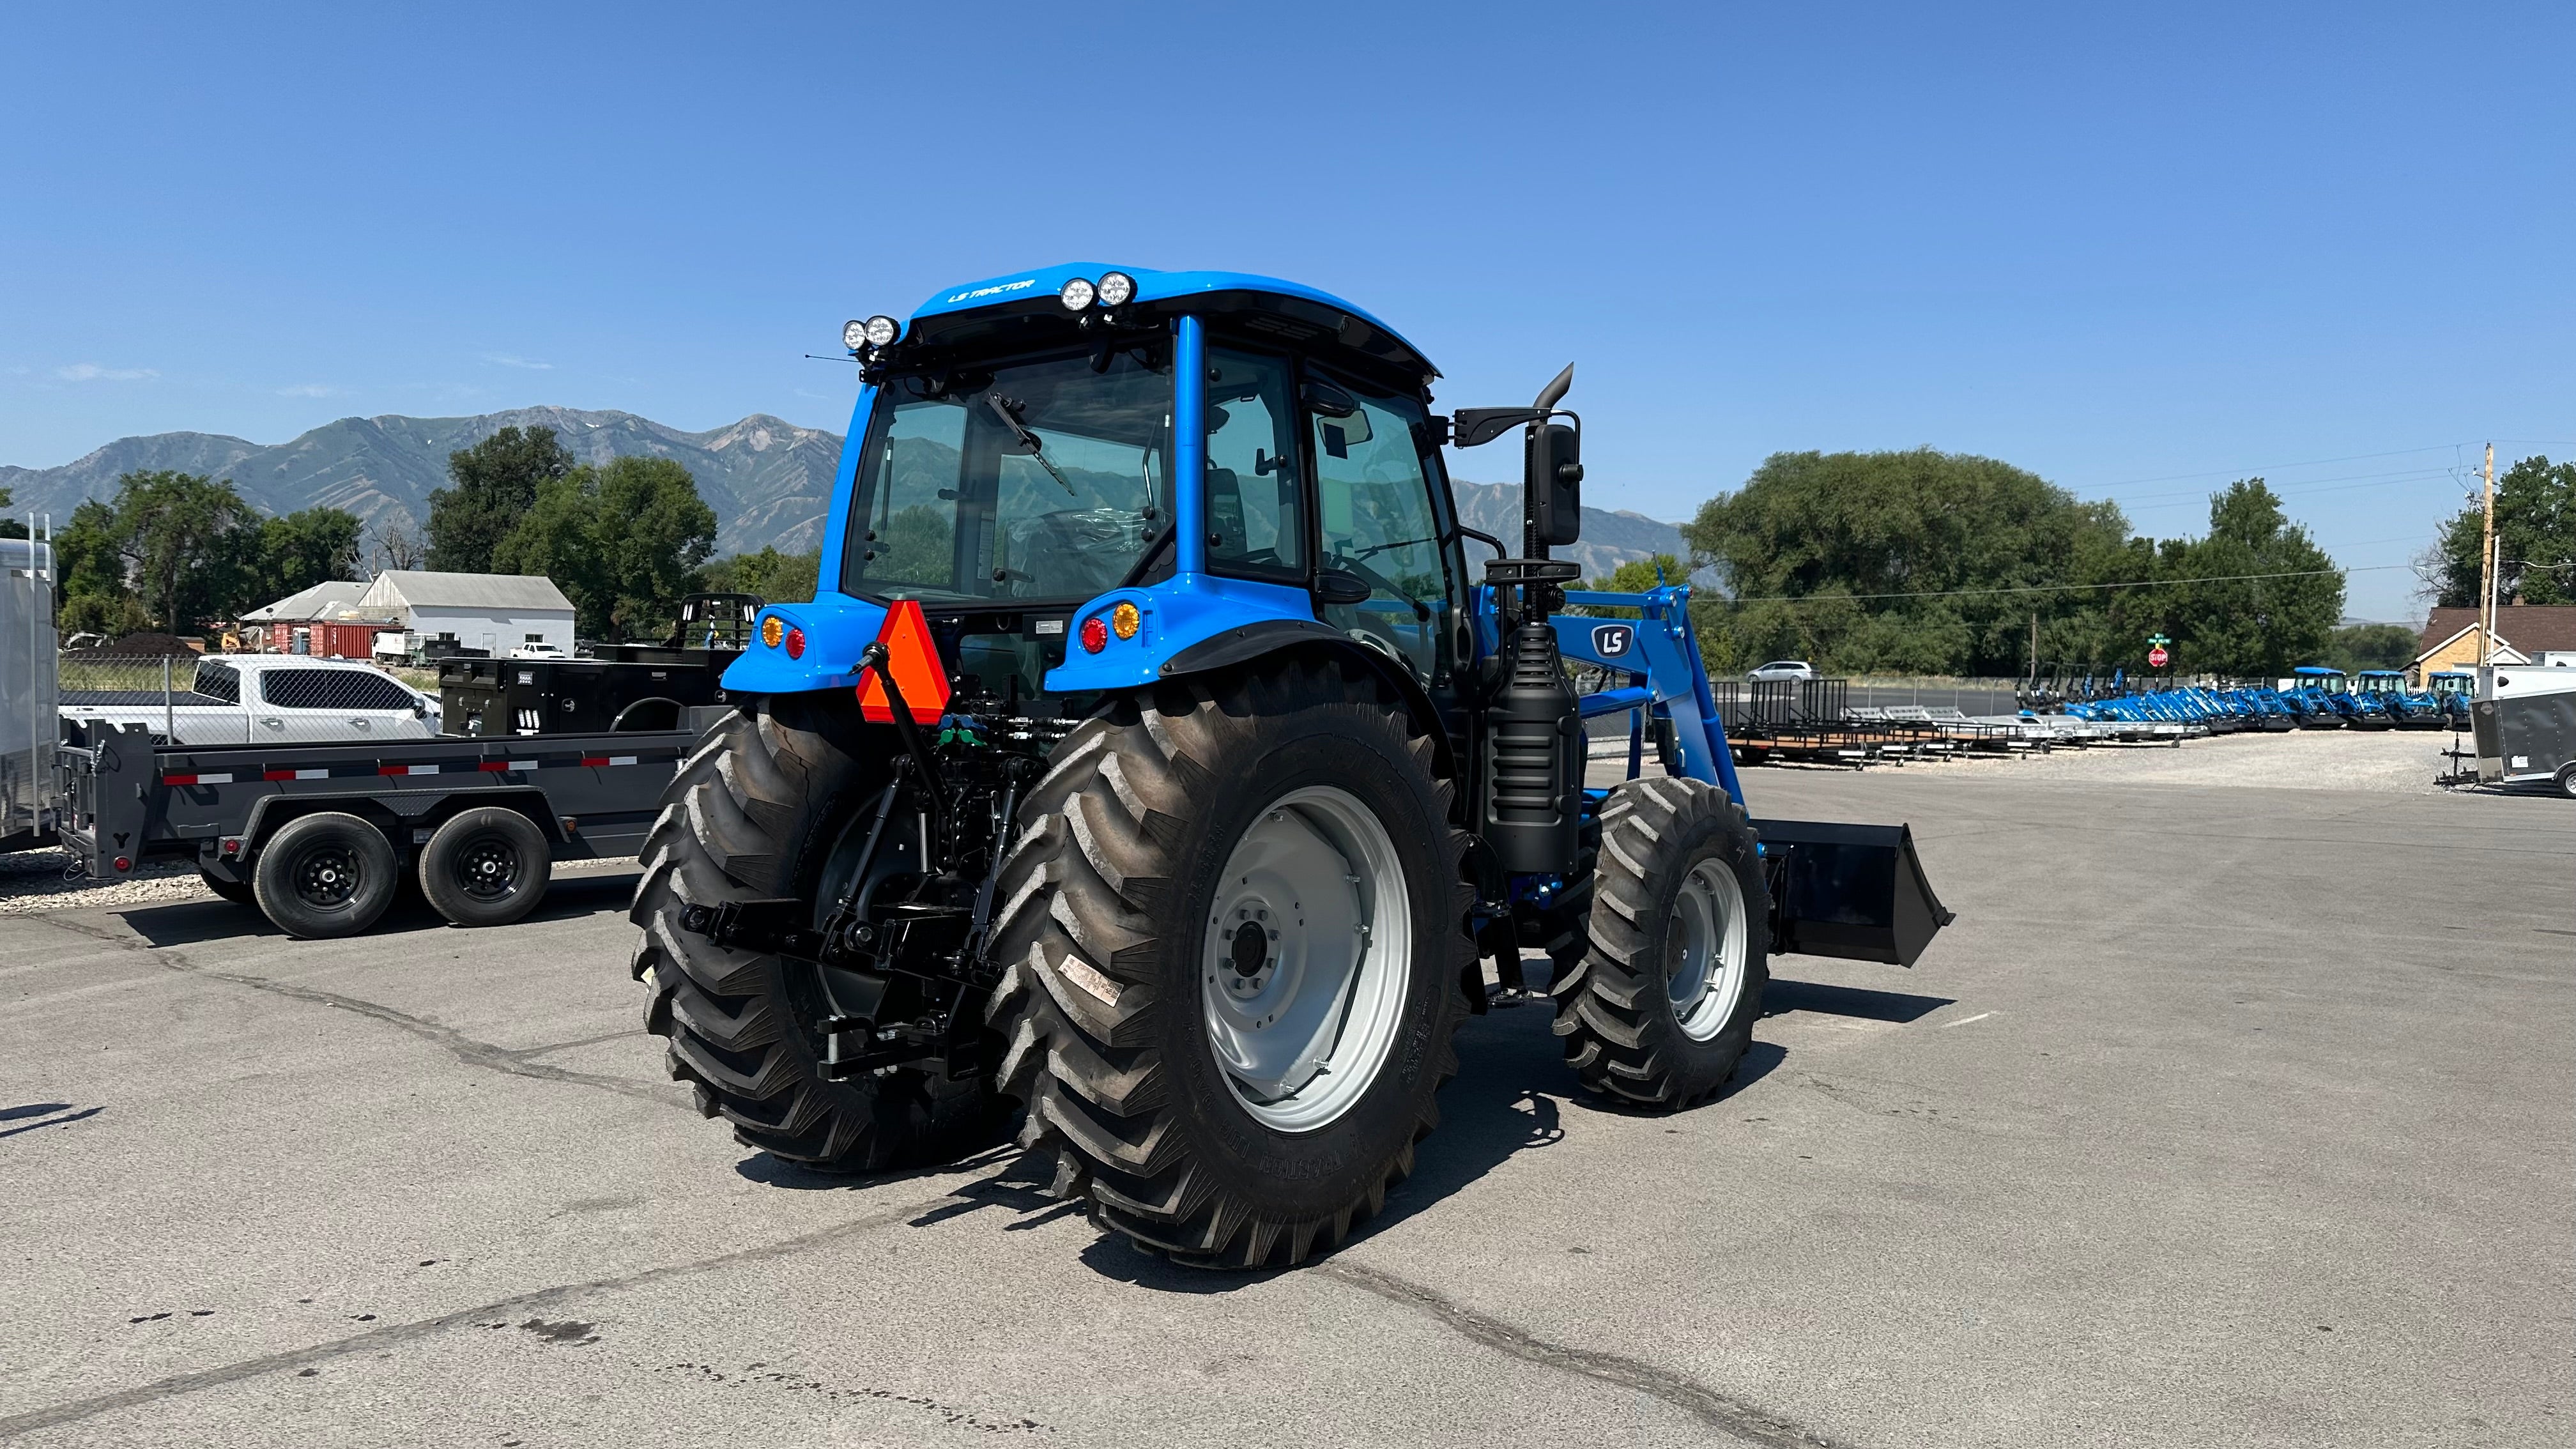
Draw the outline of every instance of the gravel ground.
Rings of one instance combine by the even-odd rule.
[[[202,882],[193,861],[148,861],[128,876],[111,880],[65,879],[64,872],[73,859],[69,850],[51,849],[0,854],[0,917],[74,908],[123,908],[217,899]],[[634,857],[556,862],[555,873],[633,868]]]
[[[2185,740],[2179,747],[2129,745],[2057,750],[2010,759],[1983,758],[1906,764],[1905,770],[2010,772],[2015,779],[2117,784],[2355,791],[2379,794],[2436,795],[2446,792],[2433,781],[2452,764],[2441,757],[2455,739],[2449,731],[2301,731],[2282,733],[2244,733]]]

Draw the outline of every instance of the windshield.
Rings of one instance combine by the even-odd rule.
[[[1171,375],[1121,351],[1096,371],[1090,354],[889,378],[881,386],[857,476],[843,586],[854,593],[939,599],[1084,599],[1122,583],[1169,521]]]

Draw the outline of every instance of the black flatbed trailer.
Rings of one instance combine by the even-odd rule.
[[[533,910],[557,860],[613,858],[637,853],[658,812],[660,796],[705,729],[732,711],[714,705],[687,710],[681,729],[489,738],[450,736],[402,741],[194,746],[154,745],[146,725],[71,723],[61,755],[68,786],[60,838],[91,877],[113,879],[152,859],[192,858],[210,887],[237,903],[256,904],[281,928],[307,937],[352,934],[373,923],[403,876],[417,878],[433,906],[457,924],[497,924]]]

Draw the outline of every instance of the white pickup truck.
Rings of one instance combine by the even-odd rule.
[[[65,688],[58,708],[66,719],[145,724],[157,743],[200,746],[263,743],[426,739],[440,734],[439,702],[363,662],[290,655],[243,654],[179,660],[166,695],[155,680],[118,681],[150,687],[107,690]]]

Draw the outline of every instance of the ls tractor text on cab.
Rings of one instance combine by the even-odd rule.
[[[1292,1264],[1341,1240],[1413,1166],[1464,1017],[1487,1007],[1483,958],[1516,984],[1524,947],[1551,958],[1555,1030],[1582,1085],[1638,1107],[1682,1108],[1719,1092],[1748,1046],[1773,953],[1797,951],[1910,965],[1946,921],[1903,827],[1750,820],[1678,585],[1633,595],[1564,591],[1578,570],[1547,553],[1579,535],[1579,420],[1561,408],[1571,368],[1526,407],[1432,412],[1430,362],[1380,320],[1319,290],[1258,276],[1065,266],[952,288],[910,316],[851,322],[844,338],[863,382],[832,499],[815,599],[769,606],[722,683],[736,709],[681,768],[643,853],[636,966],[673,1073],[746,1144],[806,1165],[858,1171],[953,1157],[994,1141],[1007,1121],[1100,1224],[1189,1262]],[[1458,521],[1441,454],[1517,432],[1525,445],[1526,521],[1518,552]],[[1583,719],[1638,721],[1625,783],[1586,789]],[[1628,683],[1578,698],[1569,663]],[[1637,779],[1647,737],[1666,773]],[[1497,555],[1470,571],[1469,541]]]

